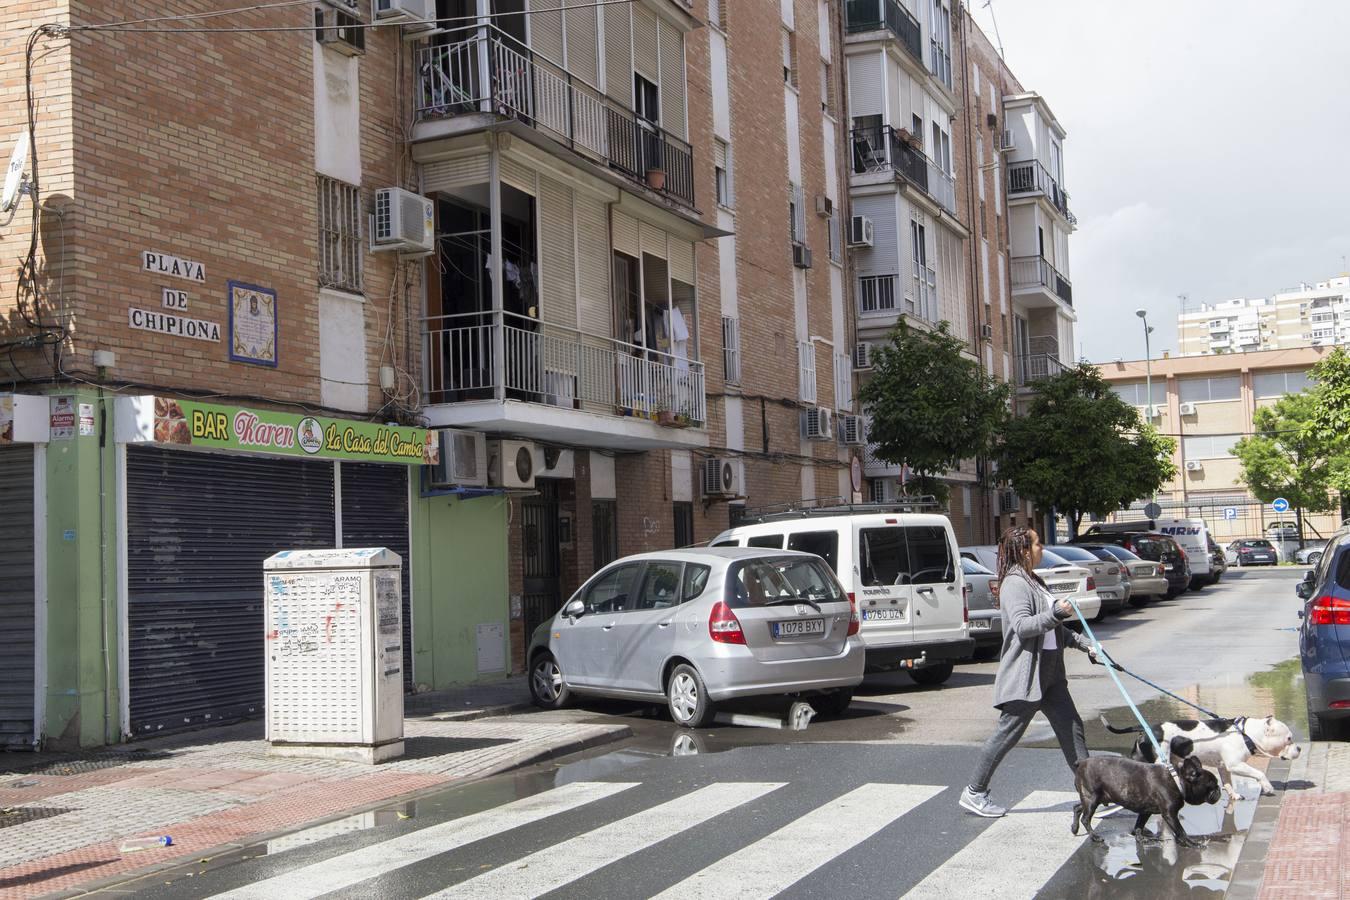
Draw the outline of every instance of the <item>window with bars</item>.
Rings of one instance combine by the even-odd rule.
[[[739,384],[741,380],[741,350],[739,330],[739,321],[736,317],[728,316],[722,316],[722,324],[724,359],[724,380],[731,384]]]
[[[677,501],[673,503],[674,530],[674,545],[677,549],[691,546],[694,542],[694,529],[693,506],[692,502],[684,501]]]
[[[809,341],[799,341],[798,346],[799,354],[800,398],[803,402],[814,404],[817,400],[816,368],[815,359],[815,346]]]
[[[319,286],[360,293],[363,289],[363,259],[360,188],[320,174],[317,178],[318,206],[320,230],[319,253]]]
[[[837,263],[842,262],[842,245],[841,224],[838,212],[834,210],[828,218],[829,251],[831,260]]]
[[[716,200],[719,205],[730,208],[733,204],[733,194],[731,160],[731,149],[727,142],[714,138],[714,160]]]
[[[803,189],[799,184],[789,182],[789,193],[790,238],[793,243],[805,243],[806,237],[805,214],[805,202]]]
[[[852,372],[852,359],[848,353],[835,354],[834,363],[835,388],[836,408],[845,412],[851,412],[853,407]]]

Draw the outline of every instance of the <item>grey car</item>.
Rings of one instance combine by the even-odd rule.
[[[1296,551],[1294,555],[1295,563],[1316,566],[1322,557],[1328,544],[1326,539],[1304,541],[1304,546]]]
[[[1075,544],[1105,560],[1117,560],[1121,565],[1121,576],[1126,585],[1126,600],[1132,606],[1141,607],[1154,598],[1163,596],[1169,590],[1162,564],[1143,559],[1129,550],[1116,544]]]
[[[1085,548],[1070,544],[1055,544],[1050,548],[1054,555],[1069,562],[1089,569],[1093,574],[1098,595],[1102,603],[1103,611],[1110,613],[1119,611],[1125,606],[1127,599],[1126,584],[1122,577],[1121,567],[1117,561],[1104,561],[1096,554]]]
[[[827,715],[842,713],[863,677],[865,648],[857,636],[859,620],[856,608],[825,561],[813,554],[757,548],[705,548],[641,554],[614,561],[591,577],[552,619],[535,630],[528,652],[530,691],[536,706],[559,709],[575,694],[665,702],[676,724],[698,728],[711,721],[718,701],[761,695],[809,695],[816,712]]]
[[[966,600],[970,633],[975,642],[974,656],[978,659],[988,658],[997,653],[1002,644],[1002,617],[993,588],[997,580],[996,574],[980,563],[963,556],[960,561],[967,591]]]

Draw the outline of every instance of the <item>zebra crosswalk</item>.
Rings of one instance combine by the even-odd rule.
[[[366,843],[355,849],[326,853],[321,843],[308,849],[301,865],[286,866],[285,854],[266,861],[272,867],[251,881],[209,895],[207,881],[197,878],[192,895],[244,900],[333,896],[376,896],[398,898],[522,898],[543,896],[652,896],[690,900],[735,895],[756,898],[833,893],[828,886],[847,878],[849,895],[918,898],[1032,897],[1084,844],[1067,829],[1074,795],[1065,791],[1034,791],[1019,800],[1004,819],[980,820],[956,810],[956,789],[944,785],[872,782],[835,789],[814,784],[808,792],[787,781],[717,781],[673,788],[634,781],[570,783],[503,804]],[[901,850],[905,871],[874,872],[878,841]]]

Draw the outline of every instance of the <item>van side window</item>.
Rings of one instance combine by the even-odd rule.
[[[788,537],[787,549],[815,554],[823,558],[833,571],[837,574],[838,570],[837,560],[838,552],[838,532],[834,530],[825,531],[792,533]]]
[[[898,527],[885,527],[859,530],[859,548],[862,585],[866,587],[889,586],[908,583],[908,562],[903,531]]]
[[[762,548],[783,549],[783,534],[768,534],[750,537],[747,541],[746,546],[749,547]]]
[[[954,566],[945,528],[938,526],[907,526],[905,530],[908,548],[909,570],[913,584],[937,584],[954,580]]]

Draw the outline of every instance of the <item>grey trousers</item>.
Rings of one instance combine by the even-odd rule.
[[[986,742],[970,786],[976,792],[986,792],[994,772],[1008,752],[1017,744],[1037,712],[1043,712],[1052,726],[1066,760],[1071,768],[1080,760],[1088,757],[1083,724],[1070,695],[1063,675],[1062,660],[1056,660],[1059,664],[1060,677],[1048,684],[1042,680],[1042,698],[1039,702],[1011,701],[1003,705],[999,721],[995,731]],[[1042,676],[1048,674],[1055,662],[1045,661],[1051,664],[1042,666]]]

